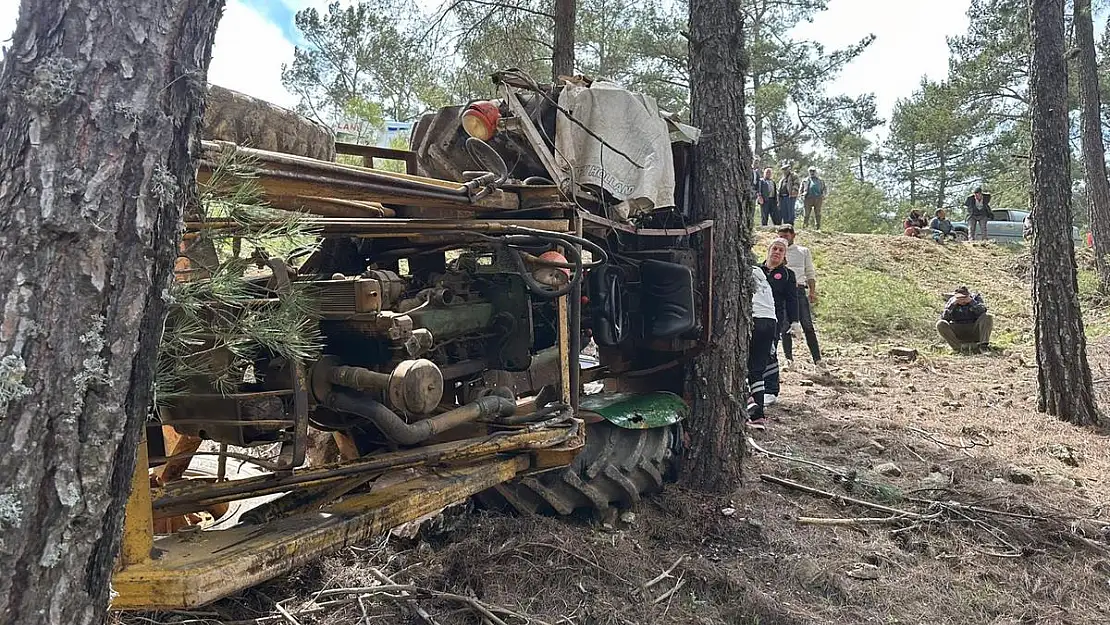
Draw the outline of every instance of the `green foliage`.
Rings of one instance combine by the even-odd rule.
[[[457,58],[456,70],[447,78],[456,101],[463,102],[472,98],[487,98],[496,95],[490,77],[494,72],[510,68],[520,68],[541,82],[550,80],[553,45],[553,2],[541,0],[516,0],[506,3],[464,0],[452,4],[450,12],[442,17],[445,34],[442,44],[444,52]]]
[[[918,206],[947,207],[960,206],[972,187],[981,184],[990,189],[994,206],[1021,209],[1028,207],[1029,183],[1028,162],[1019,156],[1029,153],[1028,60],[1028,10],[1026,0],[973,0],[968,10],[969,32],[949,39],[950,62],[948,79],[941,81],[923,81],[919,90],[896,105],[885,150],[891,179],[905,201]],[[962,218],[962,208],[953,215]]]
[[[260,357],[274,357],[290,361],[315,359],[322,347],[314,312],[314,301],[301,282],[280,288],[265,269],[264,259],[302,257],[315,249],[317,239],[296,214],[270,209],[260,200],[260,187],[248,172],[248,164],[241,156],[225,153],[208,183],[201,186],[201,199],[206,221],[220,222],[221,228],[203,229],[199,235],[219,251],[219,263],[206,271],[206,277],[194,273],[170,287],[172,303],[159,351],[155,390],[159,400],[199,388],[230,392],[246,380],[260,380],[264,372],[254,370],[254,364]],[[243,248],[249,249],[246,257],[239,254]]]
[[[517,66],[542,82],[551,75],[553,0],[514,0],[510,3],[463,0],[451,4],[446,14],[428,14],[401,0],[365,0],[347,7],[334,2],[323,13],[311,8],[297,13],[296,22],[308,45],[297,49],[293,63],[283,70],[283,83],[301,98],[301,110],[327,122],[345,119],[379,124],[382,117],[407,121],[430,107],[495,95],[489,77],[495,71]],[[756,157],[799,160],[807,143],[848,127],[860,135],[882,122],[860,123],[874,100],[826,94],[826,86],[874,40],[871,35],[844,49],[828,50],[816,42],[793,39],[783,34],[827,8],[827,0],[757,0],[749,5],[751,77],[747,86],[754,120]],[[576,71],[653,96],[663,110],[681,113],[688,111],[688,42],[685,37],[688,9],[685,1],[581,0],[576,8]]]
[[[576,71],[598,79],[612,81],[655,98],[662,109],[683,113],[688,107],[687,44],[681,33],[686,23],[685,3],[635,2],[628,0],[585,0],[578,2],[575,37]],[[494,3],[464,0],[453,5],[449,33],[445,40],[444,52],[458,56],[458,68],[451,78],[452,88],[460,100],[494,95],[488,76],[499,69],[520,67],[541,82],[549,79],[551,72],[553,3],[549,0],[518,0],[512,3]]]
[[[753,138],[756,160],[765,160],[772,155],[779,160],[800,158],[803,144],[825,134],[840,116],[854,109],[858,101],[850,97],[827,94],[826,87],[846,65],[859,56],[875,39],[870,35],[844,49],[828,50],[817,42],[791,38],[783,35],[827,8],[828,0],[755,0],[747,5],[748,42],[750,61],[749,100],[752,104]],[[769,89],[769,94],[760,93]]]
[[[893,112],[888,143],[888,159],[894,166],[893,176],[896,181],[908,185],[908,201],[915,205],[927,205],[938,208],[954,204],[958,195],[966,190],[955,184],[966,176],[976,151],[972,149],[974,120],[963,111],[960,91],[950,83],[940,83],[924,80],[911,98],[898,101]]]
[[[852,169],[853,163],[843,160],[835,163],[824,171],[823,177],[830,187],[830,193],[822,206],[823,227],[832,231],[855,233],[890,233],[900,218],[882,190],[873,183],[860,180]]]
[[[446,69],[437,50],[419,35],[426,18],[416,7],[401,0],[368,0],[347,6],[332,2],[323,14],[312,7],[296,13],[295,23],[307,42],[307,46],[296,48],[292,64],[283,67],[282,81],[286,88],[300,97],[299,111],[323,122],[352,121],[380,124],[383,116],[398,121],[412,120],[427,108],[439,106],[448,98],[439,79]]]
[[[874,170],[882,161],[882,156],[868,137],[868,133],[885,124],[885,120],[879,117],[873,93],[858,97],[850,110],[839,115],[830,122],[824,140],[827,145],[832,148],[839,159],[851,162],[859,181],[868,180],[868,172]]]

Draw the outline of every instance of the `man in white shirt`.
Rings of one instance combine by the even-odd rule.
[[[764,374],[769,362],[778,326],[776,310],[773,293],[762,268],[752,265],[751,270],[754,286],[752,301],[753,326],[749,344],[748,365],[748,380],[751,399],[747,406],[748,410],[749,427],[756,429],[765,429],[764,404],[765,387]]]
[[[799,318],[813,362],[819,371],[825,372],[826,368],[823,362],[812,316],[812,306],[817,300],[816,271],[810,249],[795,243],[795,230],[792,224],[784,224],[778,228],[778,235],[791,243],[787,250],[787,267],[793,271],[798,282],[798,300]],[[793,334],[788,330],[782,334],[782,343],[788,366],[793,366]]]

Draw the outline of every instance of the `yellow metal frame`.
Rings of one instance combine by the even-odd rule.
[[[419,476],[379,491],[356,495],[315,513],[282,518],[260,526],[239,526],[227,530],[178,534],[153,542],[152,536],[140,537],[132,535],[129,547],[132,555],[145,544],[157,549],[158,559],[127,563],[113,578],[113,588],[119,594],[112,604],[113,609],[186,609],[206,604],[288,572],[332,551],[360,542],[510,479],[530,465],[527,456],[517,456]]]
[[[503,435],[503,447],[517,450],[466,463],[431,468],[399,469],[381,476],[380,482],[390,485],[348,497],[314,512],[297,514],[256,526],[242,525],[225,530],[178,533],[156,538],[154,534],[146,446],[141,445],[137,460],[132,495],[128,505],[118,570],[113,577],[113,588],[119,595],[112,601],[112,609],[186,609],[200,606],[276,577],[330,552],[364,541],[491,487],[509,481],[524,471],[568,463],[585,442],[582,423],[575,421],[576,434],[568,440],[566,428]]]

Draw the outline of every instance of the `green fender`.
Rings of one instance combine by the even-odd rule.
[[[682,398],[673,393],[661,391],[643,394],[629,393],[600,393],[581,397],[579,411],[588,422],[596,422],[603,419],[619,427],[627,429],[649,429],[667,426],[681,421],[688,416],[688,406]]]

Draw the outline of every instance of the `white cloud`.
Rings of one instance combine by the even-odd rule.
[[[0,50],[6,49],[10,44],[10,39],[16,26],[19,10],[19,1],[5,0],[0,2]],[[0,52],[0,59],[4,54]]]
[[[281,64],[292,62],[294,45],[284,37],[280,28],[270,22],[258,12],[238,0],[231,0],[228,4],[217,31],[208,78],[210,82],[289,108],[297,103],[297,99],[281,85]]]
[[[230,0],[218,28],[208,77],[210,82],[286,107],[293,107],[298,100],[281,85],[281,65],[292,61],[294,44],[286,39],[279,28],[240,0]],[[17,21],[19,1],[0,0],[0,47],[7,47]]]
[[[830,88],[835,91],[852,95],[875,92],[880,114],[888,118],[897,99],[909,97],[919,84],[923,75],[938,81],[947,77],[948,51],[946,37],[966,32],[968,24],[966,14],[970,0],[920,0],[912,2],[904,0],[832,0],[827,11],[817,15],[813,22],[800,25],[793,33],[796,37],[817,40],[830,49],[844,47],[855,43],[869,34],[876,34],[876,40],[853,62],[846,67]]]

